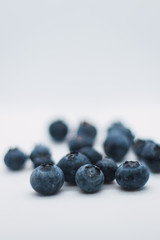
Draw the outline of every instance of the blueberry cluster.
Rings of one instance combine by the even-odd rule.
[[[125,126],[119,122],[113,123],[108,129],[106,138],[103,144],[104,151],[106,155],[100,153],[93,147],[97,134],[97,128],[91,124],[86,122],[82,122],[75,133],[71,138],[67,136],[69,130],[67,124],[60,120],[51,123],[48,129],[51,139],[57,142],[61,142],[66,140],[70,152],[65,156],[55,165],[50,149],[43,145],[36,145],[29,156],[17,148],[11,149],[7,152],[4,158],[4,161],[7,167],[11,170],[20,170],[25,166],[25,162],[29,159],[32,161],[34,169],[30,178],[30,182],[33,189],[37,192],[43,195],[51,195],[56,193],[60,190],[64,183],[75,184],[84,192],[91,193],[99,191],[104,183],[109,183],[115,180],[123,188],[127,190],[135,190],[144,186],[149,178],[149,169],[153,172],[160,172],[160,145],[150,140],[144,140],[140,139],[134,140],[134,134]],[[126,154],[128,153],[129,149],[132,149],[136,156],[138,161],[125,161]],[[118,162],[123,162],[119,165],[118,167]]]

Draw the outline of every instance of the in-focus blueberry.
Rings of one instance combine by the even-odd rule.
[[[102,155],[92,147],[84,147],[80,149],[79,148],[79,152],[83,154],[88,157],[88,158],[92,164],[94,164],[98,161],[102,159]]]
[[[97,131],[95,127],[89,123],[87,122],[82,122],[79,127],[77,133],[78,136],[82,136],[94,139],[96,137]]]
[[[54,165],[51,163],[46,163],[48,164],[43,164],[36,168],[34,170],[31,175],[30,180],[31,185],[34,190],[39,193],[43,195],[50,195],[54,194],[58,192],[62,186],[64,182],[64,175],[61,169],[55,165]]]
[[[28,157],[27,155],[17,148],[12,148],[14,149],[9,149],[9,150],[6,154],[4,158],[4,162],[7,167],[11,170],[19,170],[23,168],[26,160]]]
[[[90,163],[89,159],[84,155],[78,152],[75,152],[75,151],[68,154],[60,160],[57,166],[61,168],[64,173],[65,179],[65,181],[71,183],[75,183],[75,175],[78,168],[85,164],[86,164]]]
[[[135,190],[144,186],[148,180],[149,178],[149,172],[146,166],[143,165],[137,161],[127,161],[125,162],[119,166],[116,172],[116,180],[119,185],[123,188],[129,190]]]
[[[106,183],[112,182],[115,178],[115,173],[117,169],[117,164],[111,159],[107,157],[104,158],[96,163],[96,167],[97,165],[102,171],[104,175],[104,179]]]
[[[44,163],[50,163],[50,162],[54,163],[52,159],[52,156],[50,151],[49,148],[43,145],[37,145],[37,147],[36,145],[30,155],[30,159],[31,159],[33,163],[35,168],[39,166]]]
[[[93,145],[93,140],[90,138],[82,136],[79,136],[75,137],[71,139],[70,140],[68,144],[69,146],[70,151],[79,151],[79,149],[80,149],[87,146],[92,147]]]
[[[67,123],[62,122],[64,121],[59,120],[57,121],[56,121],[52,123],[51,124],[49,127],[49,132],[52,138],[56,141],[63,141],[65,138],[68,132],[68,128],[66,124]]]
[[[75,179],[77,186],[78,186],[84,191],[88,193],[98,192],[104,183],[104,176],[101,170],[96,166],[91,164],[87,164],[85,165],[80,167],[76,173]]]

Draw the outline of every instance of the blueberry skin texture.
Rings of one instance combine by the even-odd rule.
[[[79,152],[83,154],[88,157],[88,158],[92,164],[94,164],[98,161],[102,159],[102,155],[93,148],[91,147],[84,147],[80,149]]]
[[[82,136],[79,136],[72,138],[69,142],[68,144],[69,148],[70,151],[79,151],[81,148],[86,147],[92,147],[93,145],[93,140],[90,138]]]
[[[64,173],[65,179],[66,182],[75,184],[75,176],[76,172],[82,165],[89,164],[90,162],[88,158],[84,155],[78,152],[71,152],[61,159],[57,165],[60,169],[61,168]]]
[[[97,133],[97,132],[96,128],[92,125],[86,122],[82,122],[79,127],[77,131],[77,135],[79,136],[83,136],[86,137],[84,136],[94,139],[96,137]]]
[[[127,153],[130,147],[130,142],[126,136],[121,134],[117,132],[115,132],[113,133],[108,135],[107,139],[105,140],[104,145],[103,144],[104,150],[106,155],[111,158],[115,161],[118,162],[122,161],[122,160]]]
[[[76,173],[75,179],[77,186],[78,186],[85,192],[89,193],[93,193],[99,191],[102,186],[104,183],[104,176],[101,170],[96,166],[91,164],[87,164],[85,165],[80,167]]]
[[[146,143],[143,149],[142,154],[142,159],[144,162],[149,168],[153,173],[159,173],[160,171],[160,145],[155,143],[152,141],[146,141]]]
[[[118,167],[118,168],[116,172],[116,180],[119,185],[123,188],[127,190],[135,190],[140,188],[144,186],[148,180],[149,178],[149,172],[146,166],[145,166],[141,164],[137,161],[135,162],[131,161],[127,161]]]
[[[33,150],[30,155],[30,159],[31,159],[35,168],[39,166],[44,163],[50,163],[50,162],[54,163],[54,161],[52,159],[51,153],[48,147],[47,147],[43,145],[37,145]]]
[[[97,166],[101,169],[104,175],[104,179],[105,183],[109,183],[113,181],[115,178],[115,174],[117,169],[117,165],[113,160],[106,157],[105,158],[97,162],[96,165]]]
[[[43,195],[52,195],[58,192],[62,186],[64,182],[64,175],[61,169],[55,165],[51,164],[42,164],[33,171],[30,178],[30,183],[33,189],[37,192]]]
[[[27,155],[17,148],[13,148],[15,149],[10,149],[6,154],[4,158],[4,162],[7,167],[11,170],[19,170],[23,168],[26,160],[28,157]]]
[[[63,121],[59,120],[57,121],[56,121],[52,123],[51,124],[49,127],[49,132],[51,136],[54,140],[60,142],[58,141],[63,141],[65,138],[68,132],[68,128],[66,124]]]

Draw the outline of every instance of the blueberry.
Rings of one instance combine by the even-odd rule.
[[[84,191],[88,193],[98,192],[104,183],[104,176],[101,170],[96,166],[91,164],[87,164],[85,165],[80,167],[76,173],[75,179],[77,186],[78,186]]]
[[[148,180],[149,178],[149,172],[147,168],[143,165],[137,161],[127,161],[125,162],[119,166],[116,172],[116,180],[119,185],[123,188],[129,190],[135,190],[144,186]]]
[[[89,159],[84,155],[78,152],[71,152],[61,159],[57,165],[57,166],[61,168],[64,173],[65,179],[65,181],[71,183],[75,183],[75,175],[78,168],[85,164],[86,164],[90,163]]]
[[[28,157],[27,155],[17,148],[12,148],[14,149],[10,149],[6,154],[4,158],[4,161],[7,167],[11,170],[19,170],[23,168],[26,160]]]
[[[69,141],[68,145],[69,143],[69,147],[70,151],[79,151],[79,149],[80,149],[87,146],[92,147],[93,145],[93,140],[90,138],[82,136],[78,136],[73,138]]]
[[[102,159],[102,155],[93,148],[91,147],[84,147],[80,149],[79,152],[83,154],[88,157],[88,158],[92,164],[94,164],[98,161]]]
[[[132,143],[134,139],[134,135],[133,134],[130,130],[131,129],[126,128],[121,122],[116,122],[114,123],[109,127],[108,132],[109,134],[114,132],[118,132],[122,134],[123,135],[127,136],[127,137],[130,142],[131,143]]]
[[[108,158],[109,157],[106,157],[96,163],[96,167],[97,165],[102,171],[104,175],[104,179],[106,183],[112,182],[115,178],[115,174],[117,169],[117,165],[113,160]]]
[[[141,139],[136,139],[133,144],[132,147],[133,150],[137,157],[140,159],[142,158],[142,151],[146,143],[146,141]]]
[[[117,132],[115,132],[113,133],[108,135],[108,136],[104,143],[104,150],[107,156],[108,156],[117,162],[121,161],[127,153],[130,147],[130,142],[126,136],[121,134]]]
[[[44,163],[50,163],[50,162],[54,163],[52,159],[51,153],[48,147],[47,147],[43,145],[37,145],[37,147],[36,145],[30,155],[30,159],[31,159],[33,163],[35,168],[39,166]]]
[[[118,162],[122,160],[127,153],[132,143],[133,143],[134,137],[133,133],[121,123],[120,122],[116,122],[111,125],[108,130],[108,134],[103,146],[106,154],[108,156],[114,160]]]
[[[64,182],[64,175],[61,169],[55,165],[54,165],[51,163],[46,163],[48,164],[43,164],[36,168],[32,173],[30,178],[30,182],[33,189],[37,192],[43,195],[50,195],[54,194],[59,191],[62,186]]]
[[[77,133],[78,136],[82,136],[94,139],[96,136],[97,132],[96,128],[92,125],[86,122],[82,122],[79,127]]]
[[[66,124],[63,121],[59,120],[57,121],[56,121],[52,123],[51,124],[49,127],[49,132],[52,138],[56,141],[63,141],[65,138],[68,132],[68,128]]]
[[[146,141],[145,145],[142,151],[142,158],[145,163],[149,168],[152,172],[157,173],[159,173],[160,171],[160,145],[155,143],[154,142],[149,140],[150,141]]]

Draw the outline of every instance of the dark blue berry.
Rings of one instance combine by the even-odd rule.
[[[113,123],[108,130],[108,134],[103,146],[104,146],[104,150],[107,156],[118,162],[122,160],[124,160],[123,159],[127,153],[133,141],[134,137],[134,136],[131,131],[122,124],[120,123]]]
[[[117,122],[113,123],[110,127],[109,126],[108,133],[112,133],[116,131],[117,131],[123,135],[126,135],[127,137],[130,141],[132,143],[134,139],[134,136],[130,129],[126,128],[121,122]]]
[[[117,162],[121,161],[127,153],[130,147],[130,143],[128,139],[125,135],[122,135],[118,133],[111,134],[110,133],[104,143],[104,150],[107,156],[108,156]]]
[[[68,128],[66,124],[63,121],[59,120],[57,121],[56,121],[52,123],[51,124],[49,127],[49,132],[52,138],[56,141],[63,141],[65,138],[68,132]]]
[[[10,149],[6,154],[4,158],[4,161],[7,167],[12,170],[19,170],[23,168],[26,160],[28,157],[27,155],[17,148],[12,148],[14,149]]]
[[[91,147],[84,147],[80,149],[79,152],[83,154],[88,157],[88,158],[92,164],[94,164],[98,161],[102,159],[102,155],[93,148]]]
[[[61,169],[55,165],[54,165],[51,163],[46,163],[48,164],[43,164],[36,168],[32,173],[30,178],[30,182],[33,189],[37,192],[43,195],[50,195],[54,194],[59,191],[62,186],[64,182],[64,175]]]
[[[93,145],[93,140],[90,138],[82,136],[79,136],[75,137],[71,139],[70,140],[68,144],[69,144],[69,147],[70,151],[78,151],[82,148],[87,146],[92,147]]]
[[[106,157],[96,163],[96,167],[97,165],[102,171],[104,175],[104,179],[106,183],[112,182],[115,178],[115,173],[117,169],[117,165],[113,160],[108,158],[109,157]]]
[[[118,168],[116,172],[116,180],[119,185],[123,188],[129,190],[135,190],[144,186],[148,180],[149,178],[149,172],[147,168],[143,165],[137,161],[127,161],[118,167]]]
[[[78,168],[85,164],[86,164],[90,163],[89,159],[84,155],[78,152],[71,152],[61,159],[57,165],[57,166],[61,168],[64,173],[65,179],[65,181],[71,183],[75,183],[75,175]]]
[[[82,136],[94,139],[96,137],[97,131],[95,127],[87,122],[82,122],[79,127],[77,133],[78,136]]]
[[[146,140],[138,139],[136,139],[133,144],[132,147],[133,150],[137,157],[140,159],[142,158],[142,152],[144,147],[146,143]]]
[[[152,172],[157,173],[159,173],[160,171],[160,145],[155,143],[154,142],[149,140],[150,141],[146,141],[145,145],[142,151],[142,158],[145,163],[149,168]]]
[[[104,176],[101,170],[96,166],[91,164],[87,164],[85,165],[80,167],[76,173],[75,179],[77,186],[78,186],[84,191],[88,193],[98,192],[104,183]]]
[[[33,150],[30,155],[30,159],[31,159],[33,163],[35,168],[39,166],[44,163],[50,163],[50,162],[54,163],[52,159],[51,153],[48,147],[47,147],[43,145],[37,145]]]

